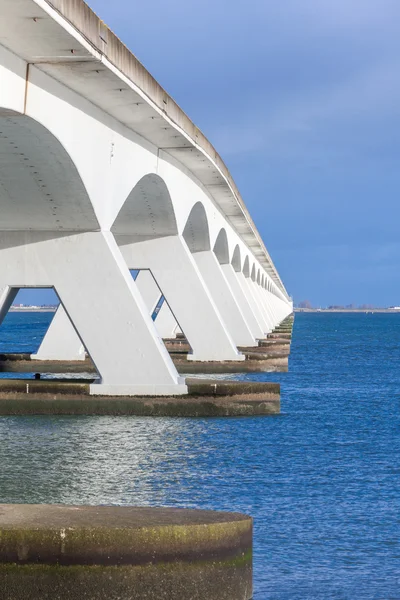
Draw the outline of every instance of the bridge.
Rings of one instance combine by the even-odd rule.
[[[140,63],[82,0],[0,0],[0,323],[21,287],[55,288],[61,304],[37,354],[31,360],[84,360],[87,351],[101,379],[89,387],[92,395],[183,395],[188,392],[184,378],[179,374],[163,340],[184,334],[190,348],[186,359],[195,363],[238,363],[245,360],[244,348],[254,348],[292,312],[292,303],[269,254],[224,163],[212,145]]]

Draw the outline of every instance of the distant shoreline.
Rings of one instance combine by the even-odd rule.
[[[9,311],[9,312],[28,313],[43,313],[50,312],[54,313],[57,309],[57,307],[11,307]]]
[[[348,314],[355,313],[381,313],[400,314],[400,310],[394,309],[382,308],[360,309],[303,309],[295,308],[294,311],[296,313],[344,313]]]

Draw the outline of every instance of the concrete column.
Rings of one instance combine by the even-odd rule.
[[[20,288],[13,288],[6,285],[2,285],[4,286],[0,286],[0,324],[2,323],[14,301],[17,294]]]
[[[254,339],[261,338],[265,335],[255,316],[249,301],[240,284],[234,269],[231,264],[222,264],[221,268],[227,280],[239,306]]]
[[[275,304],[272,300],[271,295],[267,290],[263,289],[262,290],[262,295],[263,297],[269,312],[271,320],[271,325],[272,329],[276,326],[277,322],[277,318]]]
[[[84,360],[86,357],[85,349],[65,311],[61,303],[51,322],[37,353],[31,355],[31,360]],[[139,272],[135,281],[143,300],[148,309],[150,317],[152,316],[161,294],[150,272],[145,270]]]
[[[140,270],[135,280],[136,284],[144,302],[148,310],[150,317],[152,316],[162,294],[155,281],[153,276],[149,270],[144,269]]]
[[[54,287],[66,311],[101,376],[101,383],[91,385],[91,394],[119,395],[165,395],[187,393],[187,387],[179,376],[162,342],[157,335],[151,319],[112,234],[108,232],[86,232],[74,234],[61,234],[57,232],[2,232],[0,244],[0,287]]]
[[[244,360],[244,355],[239,353],[212,298],[201,274],[184,240],[179,236],[170,236],[139,242],[135,242],[130,236],[118,236],[117,240],[129,268],[150,268],[151,271],[193,350],[193,354],[188,356],[189,360],[209,361],[236,360]]]
[[[177,327],[179,327],[175,318],[165,299],[164,301],[157,316],[156,315],[155,324],[156,328],[159,334],[163,338],[168,338],[173,337],[176,333]]]
[[[271,331],[275,326],[276,322],[276,318],[273,307],[269,295],[263,287],[259,286],[259,294],[260,294],[266,310],[269,316],[269,320],[271,325]]]
[[[55,314],[36,354],[31,355],[31,360],[84,360],[86,356],[85,349],[62,305],[60,304]]]
[[[265,300],[262,296],[260,287],[256,281],[254,281],[250,278],[247,279],[254,295],[268,328],[267,331],[272,331],[273,325]]]
[[[270,299],[264,287],[259,286],[259,293],[260,295],[266,310],[269,317],[269,321],[271,325],[271,330],[275,327],[276,319]]]
[[[245,320],[228,281],[225,276],[215,255],[211,250],[193,253],[193,257],[213,299],[236,346],[254,346],[256,342]]]
[[[250,289],[246,278],[243,272],[236,272],[235,274],[245,296],[251,307],[254,316],[262,332],[260,337],[263,338],[265,337],[267,331],[267,327],[261,314],[260,310]]]
[[[279,299],[276,295],[270,292],[271,299],[274,307],[275,308],[276,320],[276,325],[278,325],[284,318],[285,314],[285,310],[283,301]]]

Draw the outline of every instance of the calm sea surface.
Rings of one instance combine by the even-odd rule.
[[[36,417],[0,418],[0,502],[166,505],[242,511],[253,515],[255,522],[255,600],[294,599],[400,599],[400,315],[370,314],[301,314],[296,316],[289,374],[245,376],[250,379],[282,382],[282,415],[278,417],[219,419],[189,419],[117,417]],[[10,314],[0,330],[0,351],[34,351],[38,346],[51,314]]]

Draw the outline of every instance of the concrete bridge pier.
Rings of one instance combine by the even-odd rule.
[[[170,338],[176,335],[177,328],[179,328],[178,324],[165,298],[164,301],[156,318],[155,322],[156,328],[161,338]]]
[[[58,294],[68,316],[89,354],[101,378],[100,383],[91,384],[91,394],[130,395],[151,395],[186,394],[187,389],[183,379],[179,377],[167,351],[155,332],[152,322],[112,235],[108,232],[81,232],[75,233],[14,231],[3,232],[0,245],[0,287],[2,291],[3,317],[13,293],[10,289],[24,287],[54,287]],[[107,281],[107,294],[104,293],[104,281]]]
[[[232,264],[222,264],[221,268],[236,300],[241,310],[241,312],[250,331],[253,340],[263,337],[264,333],[255,316],[247,296],[245,294],[242,287],[239,282]],[[253,341],[252,343],[247,345],[253,345]]]
[[[19,288],[15,287],[11,287],[7,285],[2,285],[4,286],[0,286],[0,324],[2,323],[9,310],[12,305],[19,290]]]
[[[266,288],[267,284],[265,282],[264,284],[260,286],[260,295],[264,304],[265,304],[267,311],[268,311],[269,319],[272,325],[272,330],[275,326],[277,317],[276,316],[274,309],[273,304],[271,301],[270,294],[268,293]]]
[[[273,321],[269,312],[268,308],[267,303],[263,297],[262,298],[262,293],[261,289],[259,285],[256,281],[249,277],[249,282],[259,307],[264,318],[268,328],[268,332],[273,329]]]
[[[270,293],[271,298],[272,302],[275,307],[277,317],[277,321],[276,325],[277,325],[290,313],[292,309],[289,306],[272,294]]]
[[[85,348],[74,328],[62,304],[60,304],[54,316],[38,350],[37,353],[31,355],[31,360],[85,360],[86,354]]]
[[[260,282],[258,285],[258,292],[259,296],[267,314],[270,325],[272,330],[275,325],[275,316],[273,310],[273,308],[265,288],[265,284]]]
[[[157,283],[168,302],[193,350],[193,354],[188,356],[188,360],[205,361],[215,361],[244,360],[244,356],[239,352],[225,325],[191,253],[184,240],[179,235],[163,237],[139,242],[129,236],[118,235],[117,240],[125,260],[129,268],[145,268],[150,269]],[[212,343],[210,343],[210,332],[212,332]]]
[[[62,305],[60,304],[54,316],[39,348],[37,353],[31,355],[31,360],[44,360],[69,361],[84,360],[86,356],[86,352],[83,345]],[[151,317],[161,296],[161,293],[149,270],[141,270],[137,275],[135,282],[150,317]],[[170,336],[177,324],[171,312],[173,322],[170,318],[171,331]],[[160,337],[162,335],[155,326]]]
[[[265,314],[261,301],[257,295],[254,282],[252,280],[250,275],[244,270],[244,281],[246,288],[247,286],[248,293],[253,305],[253,309],[258,315],[263,328],[264,336],[271,331],[271,326]]]
[[[150,271],[145,269],[139,271],[135,280],[136,285],[138,289],[143,300],[147,310],[151,318],[157,305],[162,295]],[[158,335],[159,333],[157,329]]]
[[[0,597],[5,600],[112,600],[185,600],[250,600],[252,593],[252,520],[249,516],[237,513],[170,508],[91,506],[73,506],[8,504],[0,506]]]
[[[251,311],[261,333],[259,337],[264,338],[267,333],[266,326],[260,312],[259,308],[251,291],[247,282],[247,278],[243,272],[244,271],[236,271],[235,275],[242,290],[243,294],[250,306]]]
[[[224,322],[236,346],[252,346],[256,343],[233,293],[231,287],[222,270],[214,253],[210,250],[194,253],[193,257],[213,299],[217,307],[219,312],[223,317]]]

